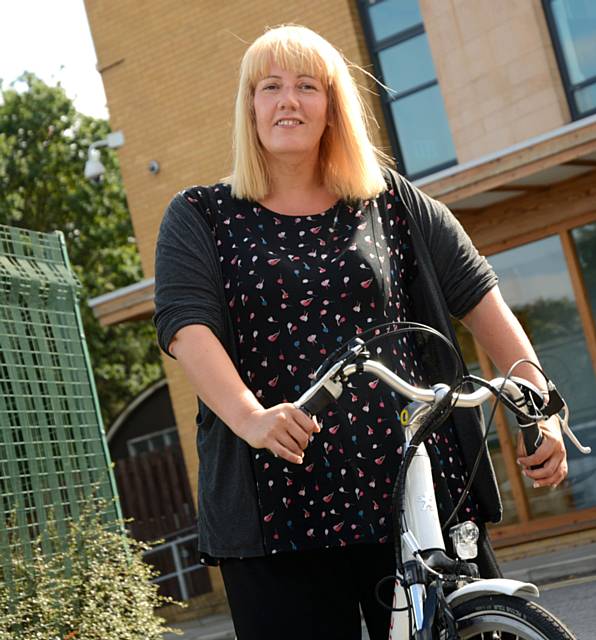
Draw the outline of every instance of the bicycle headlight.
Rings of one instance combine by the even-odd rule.
[[[450,529],[450,536],[454,548],[458,557],[463,560],[474,559],[478,554],[477,543],[479,536],[479,530],[476,524],[470,520],[456,525]]]

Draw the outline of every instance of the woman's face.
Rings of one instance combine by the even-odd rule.
[[[326,89],[319,79],[306,75],[284,70],[274,63],[270,68],[268,76],[259,81],[255,88],[254,101],[257,134],[265,150],[273,156],[298,158],[313,154],[318,154],[319,144],[328,122],[328,102]]]

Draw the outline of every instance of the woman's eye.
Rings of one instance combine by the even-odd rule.
[[[302,84],[300,88],[304,90],[311,91],[313,91],[317,89],[318,88],[314,85],[305,83],[307,84]]]
[[[270,91],[274,90],[278,88],[276,84],[267,84],[269,85],[265,85],[263,88],[264,91]]]

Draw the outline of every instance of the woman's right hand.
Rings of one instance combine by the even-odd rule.
[[[259,449],[263,448],[267,449],[277,456],[295,464],[303,464],[303,453],[307,446],[311,435],[319,432],[320,428],[314,419],[309,418],[303,411],[288,403],[282,403],[267,409],[262,408],[251,411],[236,430],[236,434],[247,442],[251,447]]]

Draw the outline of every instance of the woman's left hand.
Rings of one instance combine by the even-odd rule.
[[[556,487],[564,480],[568,473],[567,456],[566,450],[558,420],[555,415],[539,425],[543,436],[543,441],[533,455],[527,457],[521,432],[519,433],[517,450],[518,458],[518,463],[522,468],[522,474],[534,481],[534,488],[549,486]],[[531,469],[534,465],[539,468]]]

